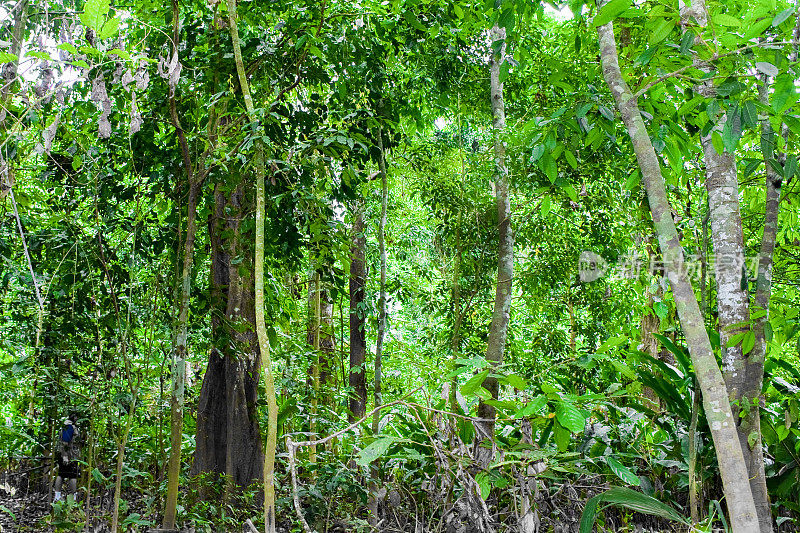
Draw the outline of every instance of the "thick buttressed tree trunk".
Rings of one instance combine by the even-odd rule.
[[[499,241],[496,291],[494,307],[487,345],[486,359],[496,369],[503,361],[509,321],[512,292],[514,235],[511,225],[511,213],[509,195],[509,181],[505,158],[505,146],[503,136],[505,121],[503,86],[499,79],[500,67],[504,60],[506,30],[495,25],[491,32],[492,42],[503,41],[498,53],[492,56],[490,63],[491,103],[493,121],[495,189]],[[475,456],[479,464],[486,468],[494,456],[494,444],[495,408],[481,400],[477,412],[478,418],[484,419],[476,424],[477,436],[476,441]],[[498,399],[499,384],[495,377],[487,377],[483,385],[491,394],[493,399]],[[489,442],[488,448],[482,443]]]
[[[223,184],[216,183],[214,193],[214,207],[209,217],[208,225],[211,248],[210,285],[211,307],[211,328],[212,346],[198,404],[196,447],[192,473],[196,475],[201,472],[223,474],[225,470],[227,442],[227,420],[224,409],[225,387],[225,365],[224,352],[220,347],[224,344],[225,334],[225,312],[228,294],[230,257],[222,242],[222,234],[225,227],[226,216],[225,211],[226,201]]]
[[[716,452],[733,531],[737,533],[751,533],[759,530],[756,508],[748,480],[748,474],[731,409],[726,386],[712,349],[695,294],[685,268],[683,254],[667,196],[659,162],[640,113],[636,99],[624,80],[620,70],[612,22],[598,27],[600,51],[603,73],[632,142],[642,175],[665,268],[702,393],[704,406]]]
[[[245,487],[262,476],[263,455],[258,423],[256,401],[260,367],[260,357],[254,325],[255,320],[252,235],[241,233],[241,220],[252,213],[252,199],[245,194],[243,185],[239,184],[227,199],[223,191],[225,185],[217,183],[215,194],[215,203],[210,225],[212,250],[211,273],[212,319],[212,348],[199,399],[195,459],[192,472],[196,474],[203,472],[229,476],[233,484]]]
[[[349,386],[352,390],[349,400],[349,419],[351,423],[363,417],[366,412],[367,393],[364,367],[366,355],[365,315],[363,305],[365,294],[366,266],[366,238],[364,233],[363,202],[358,200],[353,207],[353,221],[351,231],[349,292],[349,326],[350,330],[349,363]]]

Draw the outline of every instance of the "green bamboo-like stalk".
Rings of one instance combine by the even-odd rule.
[[[268,408],[268,427],[263,471],[264,483],[264,520],[266,533],[276,533],[275,505],[274,468],[277,432],[277,409],[274,380],[271,367],[270,346],[266,330],[264,311],[264,263],[265,205],[265,176],[266,172],[263,144],[259,139],[256,143],[255,165],[257,181],[256,186],[256,235],[254,264],[256,329],[260,351],[265,372],[265,386]],[[255,111],[241,53],[237,22],[236,0],[227,0],[229,15],[229,27],[232,40],[237,71],[247,112],[252,123],[256,121]]]

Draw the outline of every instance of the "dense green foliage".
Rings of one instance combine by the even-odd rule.
[[[171,400],[192,179],[197,180],[197,233],[193,251],[178,523],[213,531],[238,530],[248,517],[263,528],[259,487],[235,487],[192,469],[203,380],[212,351],[248,357],[237,335],[256,331],[246,316],[226,315],[212,269],[221,249],[240,280],[253,280],[256,158],[260,146],[266,155],[265,309],[278,404],[277,526],[299,532],[285,439],[311,440],[342,432],[328,444],[298,448],[298,495],[305,518],[315,530],[368,530],[370,500],[379,500],[383,528],[435,531],[481,508],[499,531],[523,530],[522,502],[529,497],[540,527],[575,526],[587,500],[593,516],[605,503],[623,506],[596,513],[597,526],[618,531],[638,523],[655,529],[689,521],[688,487],[695,474],[699,485],[699,529],[725,524],[723,489],[693,365],[661,261],[636,158],[600,70],[596,26],[615,21],[622,65],[661,163],[674,218],[716,356],[722,364],[728,347],[754,350],[757,321],[765,316],[766,360],[760,416],[773,518],[784,528],[800,525],[800,221],[797,6],[785,0],[708,2],[711,43],[682,28],[678,1],[611,1],[602,8],[576,0],[563,7],[521,1],[243,2],[238,6],[240,43],[256,109],[248,114],[238,80],[225,3],[188,0],[172,4],[143,0],[112,7],[107,0],[0,1],[0,61],[5,62],[0,117],[0,463],[4,471],[51,460],[62,419],[75,409],[84,435],[80,489],[91,505],[56,504],[50,524],[67,531],[111,516],[115,477],[121,478],[120,528],[161,524],[170,436]],[[745,255],[754,259],[762,246],[768,169],[782,177],[769,310],[755,308],[740,333],[721,346],[705,166],[700,138],[717,124],[712,145],[736,160]],[[496,370],[484,358],[496,285],[498,237],[488,59],[507,45],[502,71],[507,126],[500,141],[506,144],[515,240],[511,319],[504,363]],[[378,326],[380,182],[378,161],[385,155],[388,168],[387,272],[388,326],[382,361],[383,409],[377,435],[367,421],[348,427],[350,313],[366,318],[368,391],[374,387],[374,348]],[[478,400],[496,407],[495,458],[485,471],[472,462]],[[349,289],[354,223],[359,211],[366,222],[366,297],[351,311]],[[255,422],[263,438],[267,433],[267,409],[261,380]],[[758,266],[750,261],[740,283],[755,297]],[[31,490],[50,486],[50,468],[28,474]],[[481,385],[490,374],[501,382],[497,399]],[[495,23],[507,31],[505,43],[489,41]],[[315,274],[320,279],[319,312],[312,306]],[[699,94],[703,82],[713,85],[713,95]],[[599,262],[601,273],[587,272],[589,261]],[[13,51],[20,26],[22,50]]]

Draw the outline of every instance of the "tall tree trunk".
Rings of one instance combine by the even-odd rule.
[[[748,474],[732,413],[725,383],[710,344],[696,297],[685,269],[683,254],[669,204],[659,162],[644,124],[635,98],[624,80],[619,65],[612,22],[598,27],[601,61],[605,80],[610,89],[632,142],[642,175],[668,279],[670,283],[680,319],[702,392],[705,410],[715,447],[733,531],[737,533],[749,533],[759,530],[757,514],[748,479]]]
[[[196,447],[192,471],[193,476],[203,472],[224,475],[227,444],[227,419],[224,408],[226,395],[225,376],[225,357],[227,341],[225,340],[228,327],[225,320],[230,280],[230,256],[227,244],[222,238],[223,233],[227,233],[230,223],[227,218],[226,209],[228,204],[222,183],[216,183],[214,193],[214,206],[208,220],[211,255],[210,278],[210,295],[212,312],[210,314],[212,346],[207,367],[201,388],[197,411]]]
[[[453,321],[450,338],[450,345],[451,357],[454,370],[456,367],[456,362],[460,355],[461,341],[461,328],[463,321],[464,311],[461,304],[461,275],[462,251],[460,227],[462,222],[461,217],[461,212],[459,211],[458,224],[456,228],[455,243],[455,251],[451,287],[451,302]],[[457,398],[457,393],[458,377],[454,375],[450,382],[450,386],[448,392],[448,400],[451,412],[458,414],[460,410]],[[455,428],[455,419],[451,416],[451,423]]]
[[[380,428],[381,411],[377,408],[382,404],[382,356],[385,337],[387,317],[386,286],[386,269],[387,257],[385,243],[385,231],[387,212],[388,190],[388,182],[386,170],[382,128],[380,125],[377,130],[379,157],[378,161],[381,178],[381,217],[379,222],[378,237],[380,260],[380,278],[378,308],[378,326],[375,359],[374,364],[374,405],[375,411],[372,418],[371,430],[373,435],[378,435]],[[377,465],[373,464],[371,468],[371,478],[369,484],[369,497],[368,502],[369,522],[372,527],[377,527],[379,520],[379,503],[378,484],[379,470]]]
[[[29,0],[19,0],[12,9],[14,20],[10,52],[16,58],[10,62],[5,64],[2,74],[3,86],[0,98],[2,105],[0,109],[0,124],[3,124],[6,118],[11,98],[14,93],[13,89],[15,88],[20,55],[25,36],[25,31],[27,23]]]
[[[215,216],[225,217],[225,224],[213,224],[212,243],[212,283],[229,282],[212,287],[212,301],[217,306],[212,314],[222,317],[212,331],[213,344],[198,403],[197,444],[193,473],[208,472],[229,476],[228,493],[236,486],[245,487],[262,478],[263,456],[256,401],[261,360],[257,338],[254,332],[255,310],[252,234],[241,233],[241,222],[247,214],[253,212],[252,197],[247,197],[241,183],[226,198],[222,191],[227,185],[217,184]],[[233,263],[232,258],[241,258],[241,263]]]
[[[312,435],[316,435],[317,429],[318,403],[320,388],[319,358],[320,348],[320,323],[321,289],[320,274],[316,267],[316,258],[311,258],[312,270],[309,281],[308,302],[307,341],[313,352],[310,373],[312,389],[311,410],[309,424],[309,430]],[[312,443],[309,447],[309,463],[317,463],[317,445]],[[311,476],[316,473],[312,469]],[[313,440],[318,437],[312,436]]]
[[[250,359],[249,376],[244,372],[240,372],[244,379],[252,379],[257,386],[259,354],[263,359],[265,370],[265,392],[267,396],[268,414],[267,440],[262,472],[264,485],[264,520],[266,533],[275,533],[276,529],[274,466],[277,442],[277,402],[270,355],[270,346],[265,324],[264,281],[265,195],[265,184],[266,166],[263,141],[258,139],[255,144],[256,156],[254,163],[257,178],[256,193],[256,216],[254,274],[255,310],[255,322],[258,344]],[[229,15],[230,33],[232,38],[237,71],[247,111],[251,122],[257,122],[241,52],[237,25],[236,0],[227,0]],[[229,409],[234,408],[240,412],[244,409],[246,414],[255,422],[256,411],[255,400],[255,389],[251,398],[240,398],[244,400],[252,400],[252,403],[229,403]],[[249,429],[256,429],[255,440],[260,441],[256,424],[249,424]],[[232,462],[232,447],[229,440],[228,452],[229,456],[228,465]],[[240,395],[246,392],[237,388],[234,392]]]
[[[351,423],[363,417],[366,412],[367,393],[365,375],[366,347],[365,314],[363,307],[365,292],[364,288],[366,275],[365,261],[366,251],[366,238],[364,234],[364,208],[363,201],[359,200],[354,203],[352,216],[353,220],[351,232],[349,293],[349,376],[348,381],[351,391],[349,401],[349,413],[348,418]]]
[[[490,61],[491,105],[493,119],[495,192],[497,209],[497,221],[499,238],[497,280],[493,314],[487,343],[486,360],[496,369],[503,361],[509,321],[512,289],[514,251],[514,237],[511,222],[511,213],[509,195],[509,181],[505,158],[505,142],[503,138],[505,126],[505,117],[503,93],[503,86],[499,79],[500,67],[504,60],[505,50],[505,29],[495,24],[491,32],[492,43],[503,41],[498,53],[493,55]],[[475,424],[478,431],[476,441],[475,456],[481,466],[486,468],[494,456],[494,444],[495,408],[481,400],[478,407],[477,416],[482,420]],[[483,385],[490,393],[493,399],[498,399],[499,385],[495,377],[486,377]],[[483,445],[483,441],[489,441],[489,448]]]
[[[378,231],[378,239],[380,259],[380,279],[378,309],[378,325],[374,372],[374,408],[379,407],[382,403],[382,359],[387,321],[386,273],[387,259],[385,240],[385,230],[387,214],[388,190],[388,182],[386,169],[382,127],[378,127],[379,168],[381,177],[381,216]],[[377,434],[379,430],[380,411],[375,411],[372,422],[372,434]]]
[[[718,323],[722,356],[722,370],[732,405],[732,411],[749,477],[761,533],[770,533],[772,529],[770,504],[766,488],[763,455],[756,453],[750,442],[760,438],[760,431],[755,435],[750,435],[752,429],[742,425],[744,418],[739,416],[740,410],[747,412],[755,409],[755,417],[759,418],[757,405],[753,405],[753,399],[760,397],[761,385],[763,378],[763,365],[758,369],[748,364],[742,341],[729,347],[729,339],[747,329],[743,324],[750,319],[748,286],[735,154],[725,151],[718,153],[712,142],[714,132],[722,132],[726,119],[724,113],[714,125],[704,134],[700,135],[706,169],[706,184],[712,240],[715,257],[715,278],[717,289]],[[685,9],[681,12],[683,25],[693,22],[702,28],[707,22],[706,0],[692,0],[690,9]],[[699,94],[715,97],[715,89],[712,82],[706,82],[696,88]],[[751,397],[745,393],[752,382],[758,382],[758,390],[755,397]],[[749,375],[750,371],[759,371],[761,375]],[[710,74],[714,72],[711,66],[705,70]],[[708,117],[713,122],[716,117]]]
[[[181,464],[181,455],[184,399],[188,334],[188,311],[190,299],[195,237],[197,228],[197,209],[200,186],[194,175],[188,144],[178,116],[175,91],[177,80],[170,82],[169,97],[170,117],[177,134],[185,173],[189,187],[187,209],[187,228],[183,251],[183,262],[176,329],[172,377],[173,381],[170,402],[171,424],[171,444],[167,475],[168,479],[163,522],[164,529],[174,529]],[[178,53],[180,33],[179,22],[179,8],[177,0],[172,0],[173,32],[173,55]]]

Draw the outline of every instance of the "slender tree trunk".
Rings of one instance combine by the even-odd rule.
[[[366,238],[364,234],[363,201],[357,201],[353,208],[353,221],[351,231],[349,292],[349,336],[350,340],[349,353],[349,374],[348,383],[352,390],[349,400],[349,411],[348,420],[352,423],[365,415],[366,409],[367,396],[365,375],[366,347],[365,314],[363,307],[365,292],[364,288],[366,275],[365,261],[366,251]]]
[[[16,56],[14,60],[6,64],[0,77],[3,81],[3,88],[0,97],[2,104],[2,108],[0,108],[0,124],[3,124],[7,116],[10,101],[13,94],[13,89],[16,84],[16,81],[20,55],[25,36],[25,31],[27,23],[29,0],[19,0],[11,11],[13,11],[14,23],[12,35],[10,53]]]
[[[118,529],[119,519],[119,507],[121,495],[121,484],[126,450],[128,439],[133,423],[136,406],[137,394],[134,392],[133,398],[127,418],[123,433],[118,442],[115,481],[114,499],[111,529],[112,533],[116,533]]]
[[[319,356],[320,350],[320,314],[321,292],[319,271],[313,267],[309,282],[307,338],[310,347],[313,351],[310,376],[313,394],[311,401],[311,410],[309,424],[309,430],[312,435],[316,435],[317,427],[318,403],[320,388]],[[317,463],[317,448],[315,443],[309,446],[309,463]],[[316,261],[312,258],[312,265],[316,266]],[[313,440],[318,437],[312,436]],[[312,470],[311,475],[316,473]]]
[[[697,451],[698,423],[700,406],[699,393],[695,379],[690,425],[688,429],[688,479],[689,501],[690,514],[693,524],[698,524],[700,519],[698,498],[699,492],[699,485],[697,477]]]
[[[274,465],[277,442],[277,406],[275,388],[270,355],[270,346],[265,324],[264,275],[265,199],[265,184],[266,166],[263,141],[257,141],[255,166],[257,175],[256,198],[255,263],[254,273],[255,279],[255,323],[258,340],[258,350],[263,360],[265,372],[265,392],[267,396],[268,414],[267,440],[263,468],[264,494],[264,520],[266,533],[275,533],[276,529],[274,471]],[[240,46],[236,16],[236,0],[227,0],[229,15],[230,30],[239,80],[250,121],[256,121],[255,110],[250,93],[248,80],[245,71]]]
[[[168,480],[163,522],[164,529],[174,529],[176,513],[179,479],[181,467],[181,456],[186,365],[186,358],[188,354],[188,311],[191,293],[191,284],[194,253],[194,245],[197,228],[197,209],[200,187],[194,175],[188,144],[177,113],[176,82],[170,84],[169,99],[171,120],[178,136],[184,169],[186,173],[189,190],[187,206],[187,228],[183,251],[183,265],[182,269],[174,351],[172,392],[170,402],[171,424],[171,444],[167,475]],[[177,54],[180,36],[179,21],[179,8],[177,0],[172,0],[173,26],[173,54]]]
[[[378,239],[380,258],[380,279],[378,309],[378,325],[374,372],[374,408],[379,407],[382,403],[382,357],[386,332],[387,318],[386,276],[387,258],[385,239],[385,230],[387,214],[388,190],[388,182],[385,161],[385,155],[382,137],[382,127],[378,127],[379,168],[381,176],[381,215],[378,232]],[[380,411],[376,411],[373,417],[372,424],[373,434],[377,434],[379,430]]]
[[[382,127],[378,126],[379,167],[381,178],[381,215],[378,231],[378,239],[380,258],[380,279],[378,309],[378,325],[376,349],[374,367],[374,406],[376,410],[373,415],[371,429],[373,435],[378,435],[380,428],[381,411],[377,409],[382,403],[382,358],[387,318],[386,299],[386,269],[387,257],[385,243],[385,229],[387,213],[388,188]],[[377,527],[379,506],[378,483],[379,470],[376,464],[371,467],[371,479],[369,485],[369,497],[368,502],[369,522],[372,527]]]
[[[495,24],[491,32],[492,42],[503,41],[498,53],[492,56],[490,61],[491,103],[493,121],[495,190],[499,239],[497,280],[494,307],[487,345],[486,360],[496,369],[503,361],[509,321],[512,289],[514,251],[514,237],[511,222],[511,214],[509,194],[509,180],[505,157],[505,142],[503,138],[505,126],[505,115],[503,93],[503,86],[499,79],[501,65],[505,58],[505,29]],[[481,400],[479,404],[477,414],[481,421],[476,424],[477,433],[475,456],[481,466],[486,468],[494,456],[494,445],[495,408]],[[495,378],[490,376],[482,384],[490,393],[493,399],[497,399],[499,394],[499,384]],[[488,448],[482,443],[489,442]]]
[[[758,531],[758,520],[744,460],[724,380],[713,353],[696,298],[685,268],[683,254],[669,204],[659,162],[644,124],[636,101],[620,71],[612,22],[598,28],[603,73],[630,136],[642,175],[668,279],[670,283],[680,319],[702,392],[705,410],[715,447],[732,526],[735,533],[749,533]]]
[[[463,312],[461,304],[461,281],[460,283],[462,255],[460,226],[462,222],[461,217],[461,212],[459,212],[458,226],[456,227],[455,244],[455,252],[452,277],[451,296],[451,301],[453,320],[450,339],[450,346],[453,369],[456,369],[456,361],[459,357],[461,344],[461,328],[463,320]],[[448,400],[451,412],[458,413],[460,409],[457,399],[458,376],[454,376],[451,380],[448,395]],[[455,428],[455,419],[451,416],[451,424]]]

